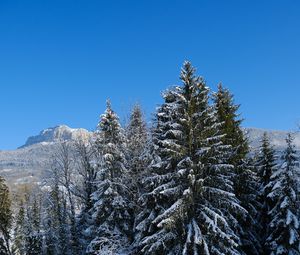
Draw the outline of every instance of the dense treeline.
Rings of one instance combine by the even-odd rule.
[[[247,138],[241,127],[241,120],[232,94],[220,84],[217,92],[212,93],[202,78],[196,75],[195,70],[188,61],[182,67],[180,78],[183,85],[171,87],[163,93],[163,103],[158,107],[150,129],[146,124],[141,108],[137,105],[133,108],[128,124],[123,128],[109,101],[105,112],[101,117],[96,131],[90,140],[84,139],[73,142],[61,142],[52,158],[52,166],[43,184],[24,191],[18,198],[17,209],[13,216],[10,196],[4,180],[0,177],[0,255],[14,254],[23,255],[41,254],[50,255],[86,254],[90,255],[107,254],[184,255],[209,254],[290,254],[300,254],[299,205],[299,165],[291,134],[286,139],[286,149],[281,156],[276,154],[266,134],[262,138],[260,147],[256,153],[250,151]]]

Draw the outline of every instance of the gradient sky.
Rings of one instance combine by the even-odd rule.
[[[0,0],[0,104],[1,114],[0,137],[0,149],[12,149],[23,144],[28,136],[36,134],[42,129],[60,124],[66,124],[72,127],[83,127],[91,130],[95,128],[100,114],[105,108],[105,98],[110,98],[113,106],[123,120],[134,103],[139,101],[148,116],[154,111],[157,104],[161,102],[160,92],[171,85],[178,84],[180,67],[185,59],[191,60],[193,64],[214,90],[220,81],[235,94],[236,102],[241,103],[241,113],[245,119],[244,126],[284,130],[295,129],[300,117],[300,1],[293,0],[269,1],[232,0],[226,1],[152,0],[144,1],[42,0]]]

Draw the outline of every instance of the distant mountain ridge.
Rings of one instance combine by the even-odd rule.
[[[283,131],[271,130],[255,128],[244,128],[245,132],[249,138],[250,145],[253,149],[257,148],[260,144],[261,137],[262,137],[265,131],[268,135],[270,140],[270,142],[274,147],[277,150],[281,150],[285,148],[286,144],[285,140],[289,132],[287,131]],[[300,150],[300,132],[291,132],[294,138],[294,143],[297,150]]]
[[[41,181],[46,171],[50,169],[51,158],[57,148],[59,141],[71,141],[81,137],[82,138],[87,139],[92,136],[93,132],[89,132],[88,130],[80,128],[76,129],[64,125],[54,127],[45,129],[37,135],[28,138],[25,144],[16,150],[6,151],[0,151],[0,175],[7,179],[11,187],[21,184],[34,182],[36,183]],[[249,138],[252,151],[256,150],[260,143],[260,140],[264,132],[268,133],[271,142],[277,151],[282,151],[285,147],[285,139],[288,133],[287,131],[280,131],[268,130],[253,128],[245,128],[244,130]],[[294,133],[295,141],[296,149],[300,151],[300,133]]]
[[[45,143],[62,141],[75,140],[81,137],[82,138],[88,138],[91,134],[90,132],[85,129],[81,128],[76,128],[78,129],[71,128],[65,125],[59,125],[59,126],[48,128],[43,130],[37,135],[29,137],[24,145],[19,148],[22,148],[27,147],[36,144],[41,143]]]
[[[37,135],[29,137],[24,145],[19,148],[24,148],[35,144],[44,143],[53,143],[61,141],[66,141],[75,140],[79,138],[89,138],[93,133],[83,128],[71,128],[66,125],[57,125],[59,126],[48,128],[43,130]],[[249,136],[249,139],[251,147],[255,148],[259,146],[259,142],[264,132],[267,132],[271,142],[276,148],[281,149],[285,147],[285,139],[289,131],[283,131],[271,130],[256,128],[244,128],[245,133]],[[294,138],[294,142],[297,148],[300,149],[300,132],[295,132],[297,133],[293,133]]]

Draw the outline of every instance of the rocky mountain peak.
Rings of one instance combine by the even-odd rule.
[[[59,126],[48,128],[43,130],[37,135],[29,137],[24,145],[19,148],[22,148],[27,147],[35,144],[42,143],[48,143],[61,141],[65,141],[74,140],[78,138],[86,138],[90,137],[91,133],[87,130],[82,128],[76,128],[78,129],[71,128],[65,125],[59,125]]]

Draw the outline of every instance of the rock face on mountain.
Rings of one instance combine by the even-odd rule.
[[[89,132],[85,129],[80,128],[78,129],[73,129],[65,125],[61,125],[55,127],[46,129],[40,132],[40,134],[35,136],[29,137],[24,145],[19,148],[22,148],[27,147],[36,144],[44,142],[45,143],[62,141],[73,140],[80,138],[84,138],[85,139],[89,137],[90,136],[90,132]]]
[[[73,129],[63,125],[52,128],[49,128],[41,131],[39,135],[30,137],[25,144],[17,150],[9,151],[0,151],[0,175],[4,176],[12,188],[16,185],[36,182],[40,182],[47,171],[50,167],[51,158],[56,150],[59,141],[68,141],[80,138],[87,139],[92,136],[92,133],[84,129]],[[252,149],[253,151],[259,146],[259,142],[264,132],[267,132],[270,138],[271,142],[279,152],[280,151],[285,148],[285,139],[288,133],[284,131],[275,131],[252,128],[247,128],[245,131],[249,138]],[[300,150],[300,133],[294,133],[296,149]]]

